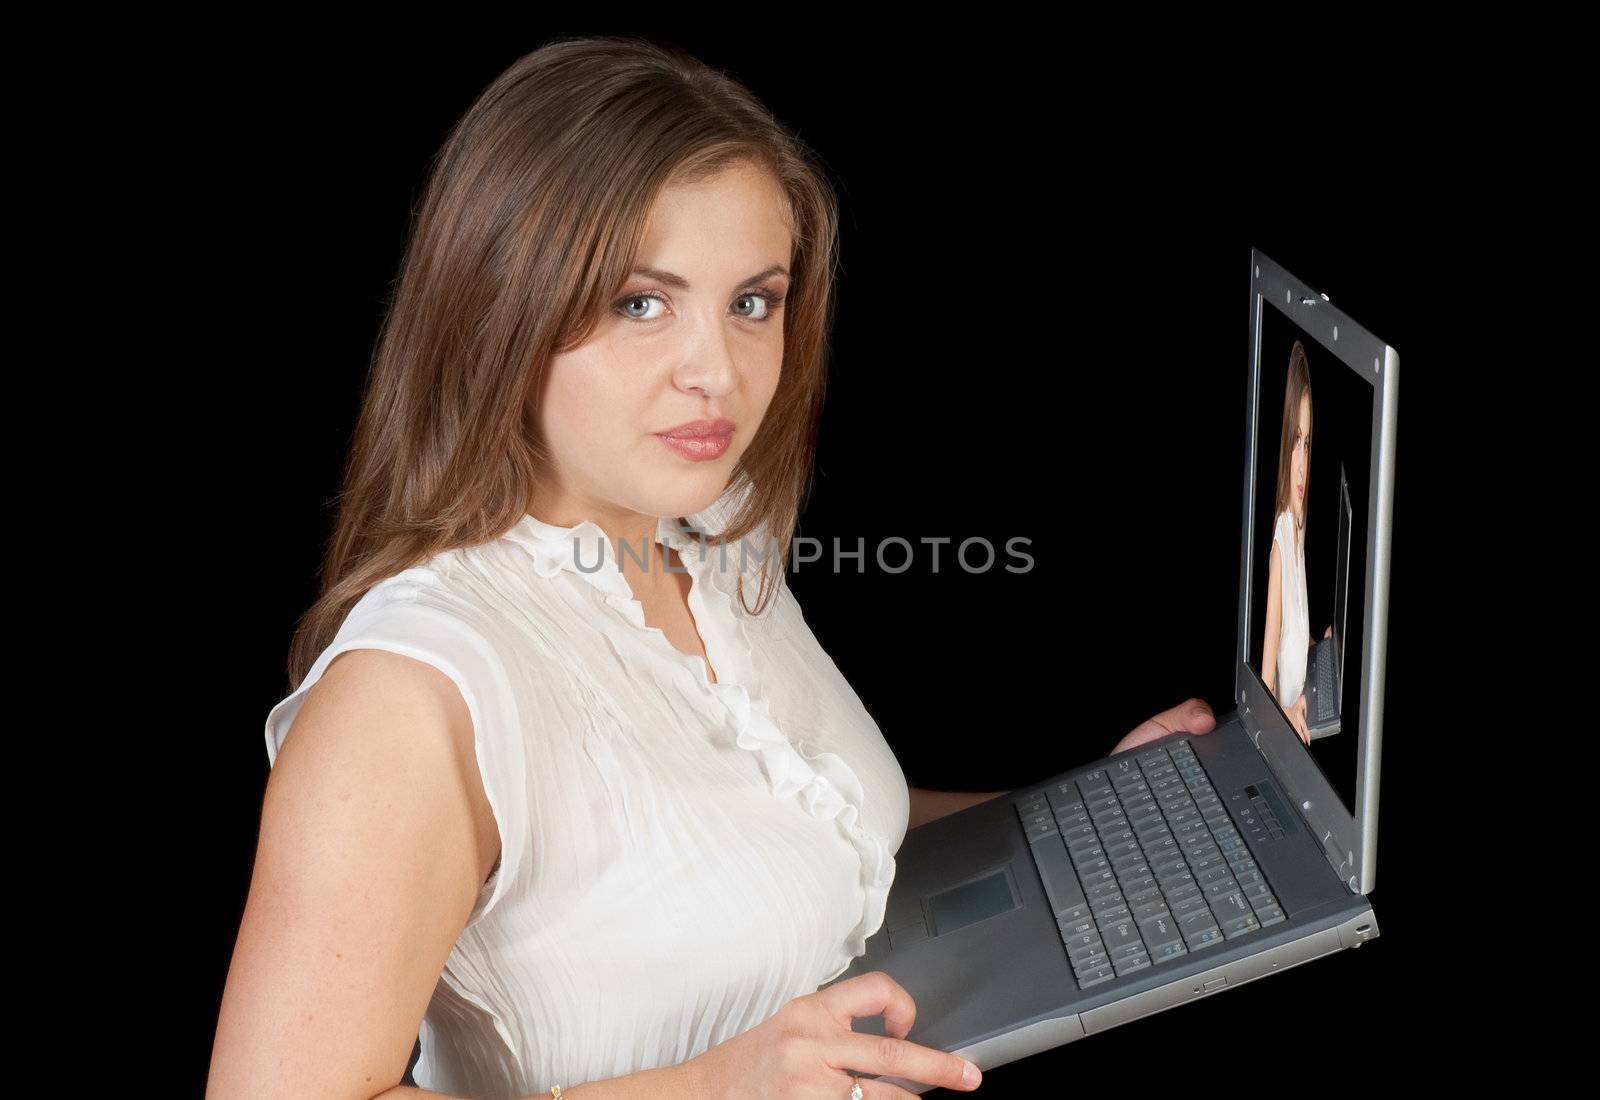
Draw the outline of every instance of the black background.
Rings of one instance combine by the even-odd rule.
[[[1520,141],[1495,104],[1462,78],[1448,111],[1433,109],[1435,89],[1382,87],[1339,66],[1277,85],[1244,58],[1098,65],[1092,40],[1040,34],[936,39],[646,34],[669,36],[746,83],[826,161],[844,210],[840,302],[817,478],[799,533],[819,539],[1030,538],[1028,573],[931,568],[922,549],[906,573],[800,571],[789,580],[813,629],[874,715],[913,785],[978,791],[1019,787],[1103,753],[1136,723],[1195,694],[1227,710],[1234,655],[1248,330],[1248,257],[1257,246],[1401,352],[1402,372],[1394,522],[1382,824],[1373,901],[1382,936],[1370,944],[988,1073],[980,1095],[1055,1095],[1068,1088],[1229,1087],[1256,1093],[1315,1077],[1355,1083],[1354,1057],[1410,1054],[1416,1014],[1449,1011],[1439,897],[1452,897],[1437,832],[1441,759],[1418,736],[1427,721],[1413,674],[1430,655],[1418,631],[1430,576],[1420,567],[1440,498],[1428,491],[1439,438],[1467,387],[1429,389],[1456,366],[1443,349],[1459,313],[1431,293],[1520,230],[1511,209],[1483,211],[1488,152]],[[643,28],[521,26],[375,42],[264,30],[208,52],[152,52],[131,84],[115,193],[152,279],[146,324],[127,334],[159,368],[139,377],[138,453],[155,472],[117,481],[102,505],[147,534],[134,549],[151,563],[125,591],[140,631],[125,673],[160,735],[137,742],[161,785],[139,793],[143,815],[171,830],[137,861],[144,912],[175,947],[142,941],[135,968],[162,979],[125,990],[163,998],[159,1045],[145,1051],[166,1084],[203,1082],[228,962],[246,895],[267,769],[262,724],[283,694],[290,627],[309,601],[378,323],[430,157],[476,94],[512,61],[556,32]]]

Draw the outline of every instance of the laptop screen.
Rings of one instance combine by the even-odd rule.
[[[1368,504],[1375,396],[1372,384],[1338,360],[1270,301],[1262,311],[1258,394],[1251,607],[1246,653],[1248,662],[1293,728],[1304,727],[1310,739],[1307,751],[1354,817],[1358,762],[1364,594],[1367,590]],[[1319,642],[1327,650],[1319,676]]]

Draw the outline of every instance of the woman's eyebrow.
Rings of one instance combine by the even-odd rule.
[[[689,283],[684,277],[664,270],[648,267],[636,267],[631,274],[651,279],[678,289],[689,289]],[[790,275],[782,264],[774,264],[742,281],[741,285],[757,282],[773,275]]]

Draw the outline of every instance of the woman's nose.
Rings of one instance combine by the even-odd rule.
[[[701,389],[712,396],[726,392],[731,387],[738,372],[737,363],[726,341],[714,336],[698,342],[687,352],[676,372],[678,384],[685,388]]]

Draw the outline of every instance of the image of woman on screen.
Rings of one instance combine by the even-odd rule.
[[[1308,362],[1303,345],[1297,339],[1291,349],[1286,383],[1274,511],[1275,517],[1271,554],[1261,670],[1264,683],[1273,693],[1300,739],[1309,746],[1304,689],[1309,652],[1314,643],[1310,635],[1304,553],[1312,436],[1312,394]]]

